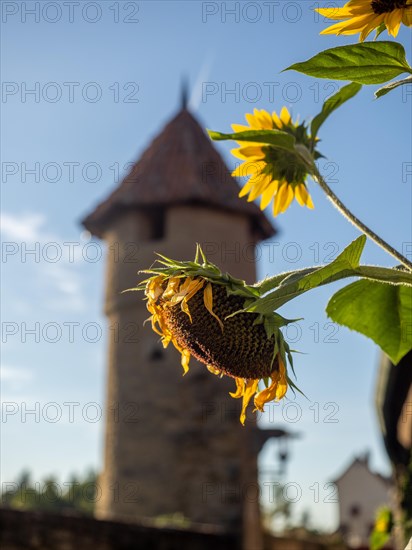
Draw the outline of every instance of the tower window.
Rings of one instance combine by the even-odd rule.
[[[350,516],[354,518],[359,516],[361,513],[361,508],[360,506],[355,504],[351,506],[349,511],[350,515]]]
[[[148,211],[149,229],[149,237],[148,235],[149,240],[162,240],[165,235],[165,210],[162,208],[156,208]]]

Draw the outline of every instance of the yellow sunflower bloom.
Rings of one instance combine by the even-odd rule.
[[[171,342],[180,353],[184,374],[188,373],[190,356],[205,364],[210,372],[221,377],[226,375],[235,379],[237,390],[229,395],[243,400],[240,419],[243,425],[246,418],[246,408],[254,395],[255,410],[263,411],[266,402],[283,398],[288,388],[288,378],[285,363],[285,350],[289,349],[279,330],[269,334],[258,314],[244,311],[245,300],[256,296],[256,289],[226,274],[222,274],[218,268],[205,260],[202,264],[195,262],[174,262],[163,257],[162,266],[148,271],[152,276],[139,285],[138,289],[144,289],[153,330],[160,335],[165,348]],[[267,387],[259,392],[258,385],[264,379]]]
[[[412,26],[412,0],[351,0],[341,8],[319,8],[315,10],[326,18],[341,21],[323,30],[321,34],[339,34],[347,35],[360,34],[359,40],[363,42],[374,29],[378,29],[383,26],[387,29],[389,35],[396,37],[402,23],[407,26]]]
[[[260,207],[263,211],[273,201],[272,209],[274,217],[286,211],[295,198],[299,205],[312,209],[314,206],[306,185],[307,170],[303,165],[298,163],[295,156],[291,153],[266,144],[260,144],[248,142],[239,142],[239,148],[232,150],[232,154],[243,161],[231,174],[236,177],[250,177],[238,195],[241,197],[248,195],[248,202],[260,197]],[[250,130],[271,130],[276,129],[292,134],[297,142],[311,148],[311,140],[304,126],[292,121],[291,116],[287,108],[283,107],[279,115],[275,112],[271,114],[264,110],[255,109],[253,114],[244,115],[249,126],[232,124],[233,131],[237,133]]]

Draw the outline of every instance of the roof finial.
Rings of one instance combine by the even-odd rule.
[[[183,76],[181,82],[181,106],[182,110],[187,110],[188,102],[188,81],[187,77]]]

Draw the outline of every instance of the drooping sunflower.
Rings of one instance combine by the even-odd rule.
[[[160,266],[144,271],[152,275],[137,286],[137,290],[144,290],[153,330],[160,335],[165,348],[171,342],[181,354],[181,362],[185,374],[189,368],[189,362],[191,355],[207,366],[212,373],[219,376],[227,375],[235,379],[236,387],[230,396],[243,399],[240,420],[244,424],[248,404],[254,395],[255,410],[263,411],[265,403],[274,399],[279,400],[285,396],[289,385],[294,386],[287,373],[286,363],[291,361],[290,351],[279,328],[280,315],[276,314],[265,316],[243,311],[246,304],[259,295],[257,288],[221,272],[218,267],[207,261],[199,246],[195,262],[177,262],[161,256]],[[267,386],[260,391],[258,387],[261,380]],[[203,263],[198,263],[200,253]]]
[[[341,21],[323,30],[320,34],[337,34],[350,35],[360,33],[359,41],[364,41],[370,33],[375,29],[379,31],[386,29],[389,35],[396,37],[402,23],[407,26],[412,26],[412,0],[351,0],[340,8],[317,8],[316,11],[322,15],[331,19]]]
[[[243,141],[239,143],[240,147],[231,151],[233,155],[244,161],[231,174],[238,177],[250,176],[247,182],[239,193],[240,198],[247,195],[249,202],[261,197],[260,207],[263,211],[273,201],[273,215],[276,216],[281,213],[285,212],[295,198],[300,205],[313,209],[314,205],[307,189],[306,180],[308,173],[307,166],[303,163],[298,161],[297,157],[292,153],[267,144]],[[233,124],[232,127],[235,133],[253,130],[280,130],[293,135],[298,145],[306,147],[310,152],[313,147],[313,141],[309,135],[304,124],[294,123],[287,108],[283,107],[278,117],[275,111],[271,114],[264,110],[255,109],[253,114],[247,113],[245,117],[248,125]]]

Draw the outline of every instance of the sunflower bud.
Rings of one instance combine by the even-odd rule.
[[[307,189],[306,180],[311,173],[311,167],[320,154],[315,148],[318,139],[309,135],[308,130],[304,123],[293,122],[290,113],[284,106],[279,116],[275,112],[271,114],[264,110],[255,109],[253,114],[249,113],[245,115],[248,126],[236,124],[232,125],[234,132],[239,133],[252,130],[280,130],[294,137],[295,145],[295,151],[289,151],[273,145],[255,142],[239,141],[239,148],[232,150],[232,154],[243,161],[233,172],[232,176],[249,177],[248,181],[240,192],[239,196],[248,195],[248,202],[261,197],[260,209],[265,210],[273,200],[273,215],[275,216],[286,211],[295,198],[300,205],[313,209],[314,205]]]

